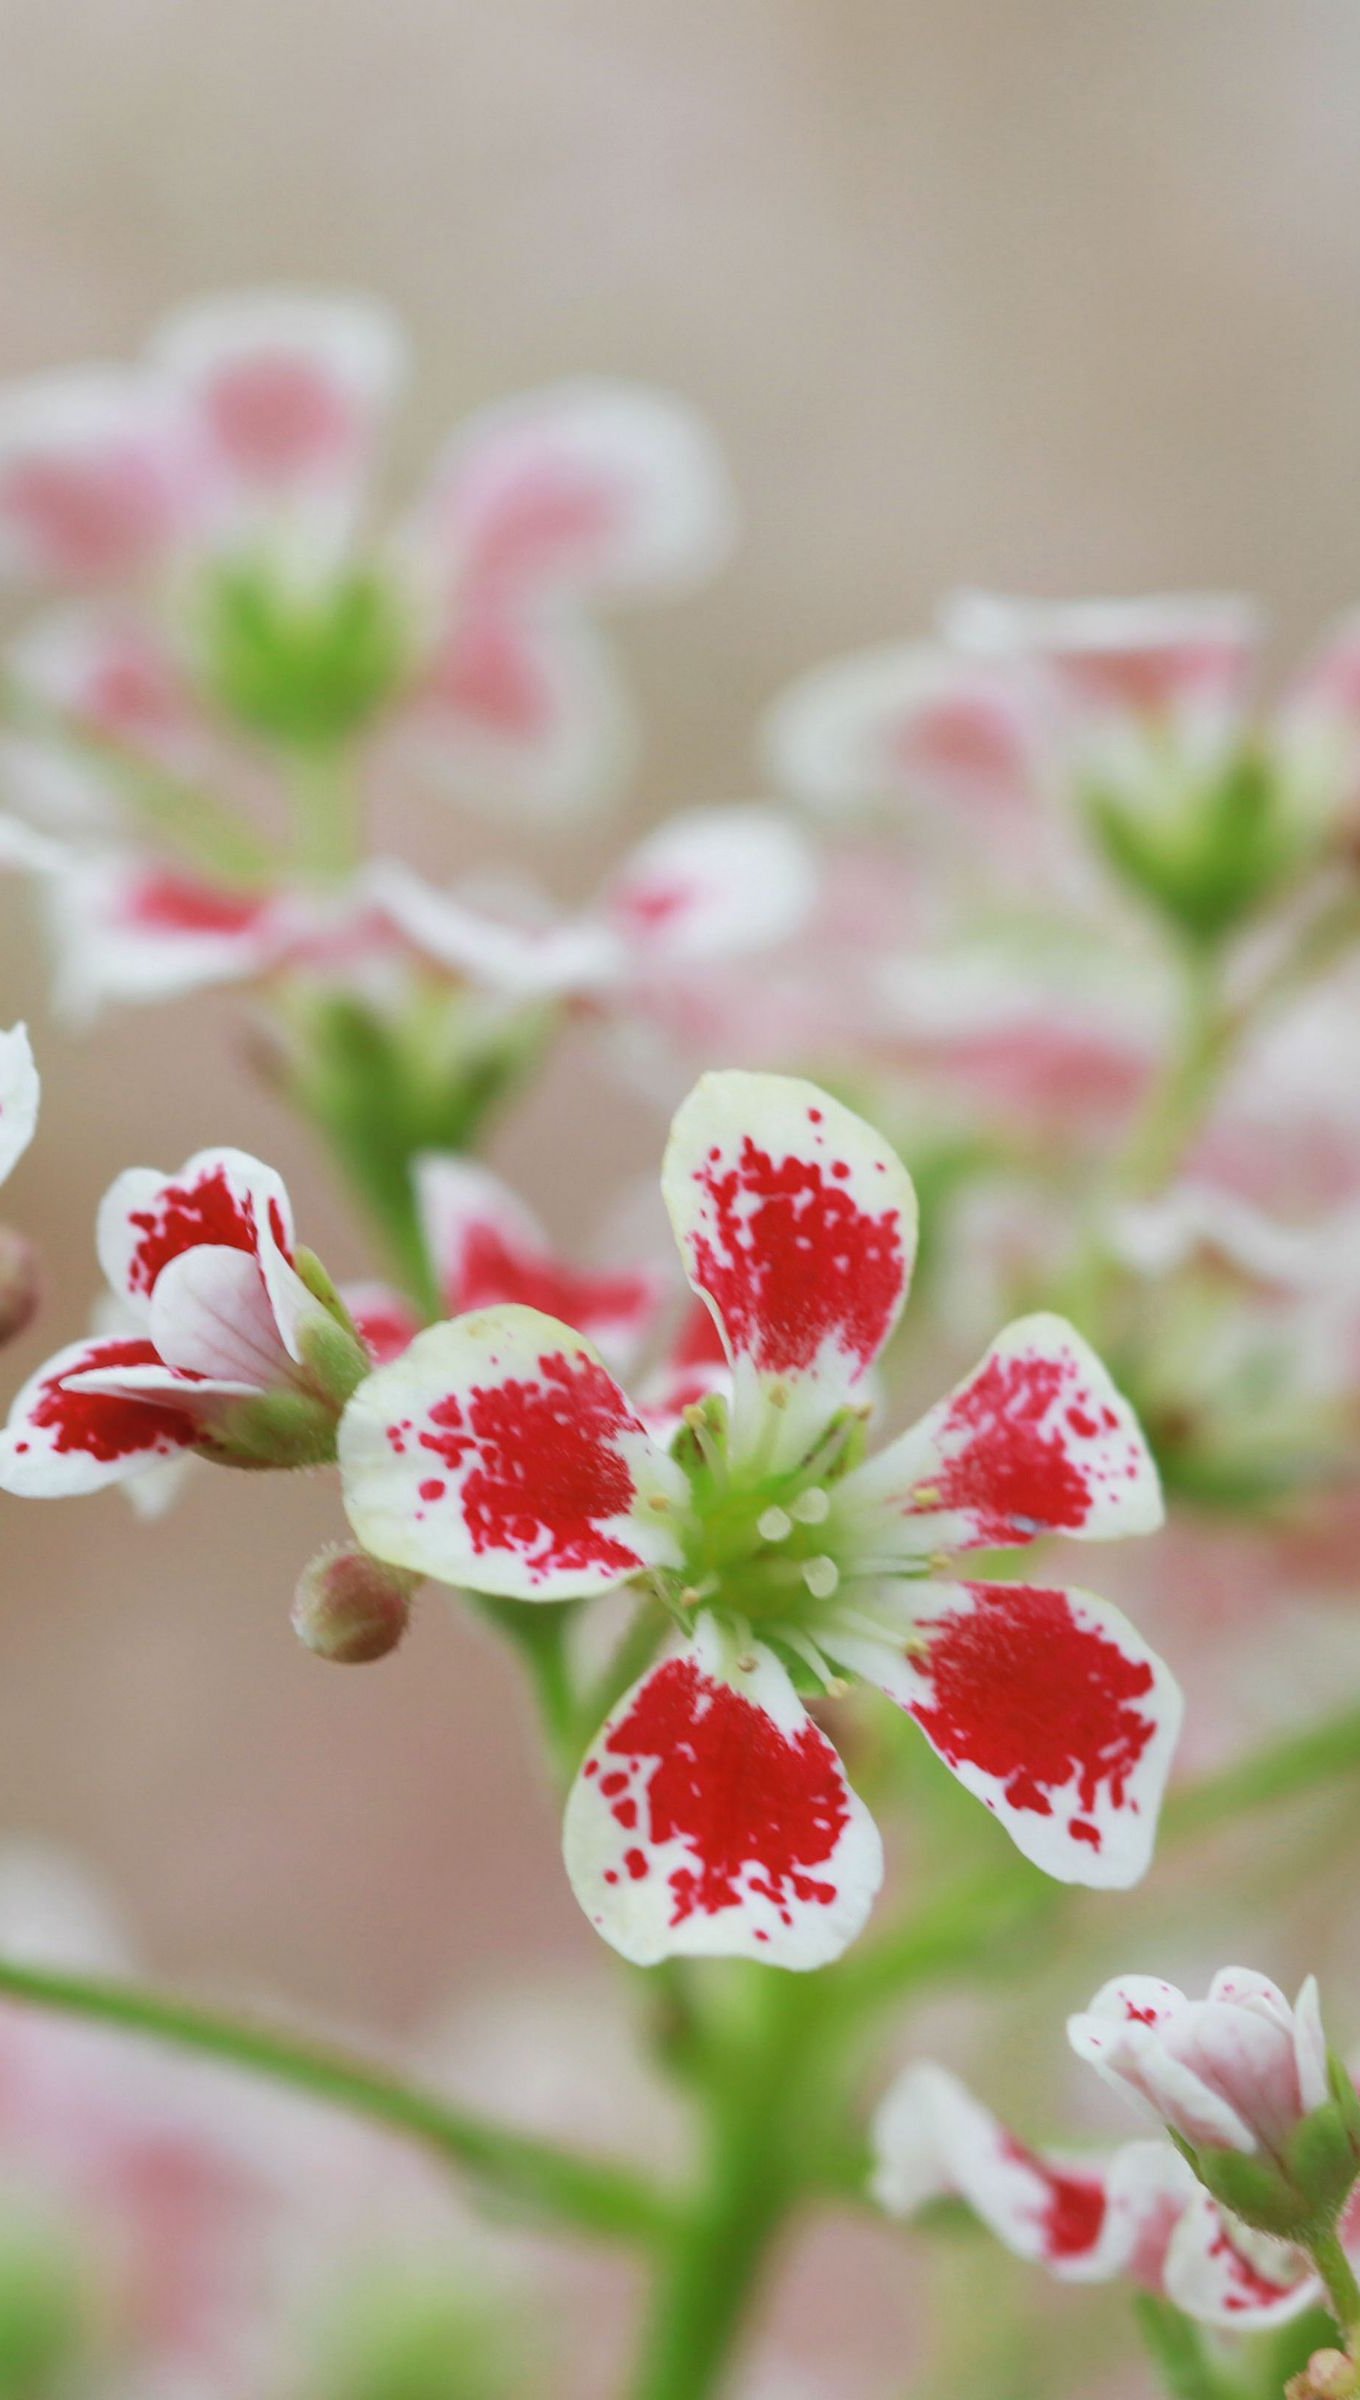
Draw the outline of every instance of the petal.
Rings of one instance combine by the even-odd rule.
[[[0,815],[0,871],[18,871],[45,875],[58,874],[66,870],[70,855],[65,845],[39,833],[12,815]]]
[[[572,816],[611,800],[631,770],[636,748],[635,728],[610,655],[593,628],[564,603],[459,594],[421,681],[405,703],[394,734],[399,749],[433,786],[455,801],[492,809],[510,806],[526,816],[547,820]]]
[[[384,1365],[401,1356],[423,1326],[423,1319],[404,1294],[379,1282],[342,1285],[340,1296],[357,1331],[377,1364]]]
[[[1051,1532],[1082,1539],[1107,1539],[1155,1530],[1164,1520],[1159,1478],[1137,1421],[1093,1350],[1064,1319],[1044,1313],[1016,1321],[1001,1334],[972,1374],[915,1426],[846,1479],[840,1497],[846,1511],[876,1505],[890,1508],[907,1523],[910,1550],[918,1554],[1025,1543]]]
[[[535,1218],[513,1192],[486,1168],[457,1156],[427,1153],[416,1159],[414,1175],[422,1228],[438,1287],[450,1315],[507,1302],[526,1305],[578,1328],[620,1363],[635,1353],[656,1318],[665,1289],[657,1274],[579,1272],[558,1263],[548,1250]]]
[[[281,1177],[251,1155],[229,1148],[215,1148],[196,1153],[177,1175],[167,1177],[155,1170],[131,1169],[119,1176],[104,1197],[98,1214],[96,1244],[101,1265],[113,1293],[134,1311],[140,1321],[147,1321],[158,1277],[172,1259],[200,1245],[234,1249],[256,1259],[273,1301],[291,1292],[293,1233],[291,1207]]]
[[[28,1147],[36,1129],[40,1096],[40,1081],[26,1026],[22,1023],[0,1033],[0,1183],[6,1179]]]
[[[1206,2190],[1193,2194],[1178,2223],[1167,2253],[1163,2277],[1166,2296],[1198,2322],[1241,2332],[1258,2331],[1287,2322],[1318,2303],[1323,2298],[1319,2278],[1307,2271],[1299,2253],[1232,2220]]]
[[[48,918],[58,957],[58,1004],[68,1018],[85,1023],[107,1003],[156,1003],[221,983],[253,980],[275,963],[276,951],[268,896],[210,883],[194,874],[118,854],[79,858],[52,879],[48,889]]]
[[[1301,1987],[1294,2009],[1294,2030],[1296,2071],[1301,2107],[1306,2114],[1326,2104],[1330,2097],[1327,2041],[1321,2017],[1317,1976],[1309,1975]]]
[[[127,610],[90,602],[48,611],[24,626],[7,648],[7,661],[24,699],[36,700],[40,710],[170,765],[200,765],[208,728],[176,661],[151,624]]]
[[[741,1956],[806,1970],[839,1956],[864,1924],[882,1878],[882,1848],[874,1822],[851,1789],[833,1748],[809,1718],[781,1664],[759,1644],[739,1654],[708,1618],[700,1620],[694,1640],[660,1663],[623,1698],[593,1743],[567,1801],[563,1847],[572,1888],[591,1921],[621,1955],[643,1966],[677,1954]]]
[[[763,729],[762,752],[778,785],[820,813],[835,817],[890,799],[960,812],[994,833],[1027,827],[1032,839],[1042,831],[1035,736],[1024,693],[1014,677],[926,644],[886,645],[819,667],[777,698]]]
[[[22,1496],[63,1496],[84,1494],[128,1477],[191,1446],[198,1437],[192,1417],[158,1397],[152,1401],[66,1386],[66,1377],[92,1372],[129,1373],[160,1366],[152,1345],[145,1340],[114,1336],[70,1345],[43,1364],[15,1397],[0,1444],[0,1489]]]
[[[439,463],[423,520],[465,586],[503,595],[566,588],[577,592],[634,593],[686,584],[713,571],[731,546],[733,507],[726,473],[706,428],[683,403],[666,394],[626,383],[580,380],[514,398],[482,413],[459,432]]]
[[[285,1380],[289,1363],[256,1257],[239,1249],[200,1243],[170,1258],[158,1273],[150,1296],[149,1327],[157,1352],[169,1369],[199,1377],[228,1381],[263,1392]]]
[[[1069,2280],[1105,2280],[1125,2272],[1159,2237],[1195,2186],[1191,2172],[1179,2155],[1162,2143],[1128,2143],[1107,2159],[1069,2160],[1034,2153],[1024,2146],[946,2070],[928,2062],[908,2069],[893,2086],[875,2118],[872,2137],[876,2159],[873,2194],[892,2214],[909,2215],[933,2197],[958,2193],[1010,2251]]]
[[[690,1284],[712,1307],[737,1368],[737,1423],[752,1440],[770,1402],[782,1411],[776,1449],[784,1460],[800,1454],[836,1411],[854,1397],[896,1323],[909,1283],[916,1236],[916,1204],[911,1180],[890,1146],[870,1127],[812,1084],[785,1077],[727,1072],[703,1076],[674,1119],[663,1168],[663,1193]]]
[[[363,880],[372,903],[409,944],[447,972],[506,999],[536,1001],[573,994],[613,978],[617,967],[616,944],[597,927],[558,923],[544,925],[511,923],[468,905],[455,894],[439,892],[398,862],[383,860],[373,863]]]
[[[900,1646],[846,1632],[834,1620],[818,1626],[817,1639],[829,1656],[876,1684],[910,1713],[953,1773],[995,1813],[1024,1855],[1059,1880],[1117,1889],[1138,1881],[1151,1859],[1157,1816],[1182,1713],[1180,1693],[1168,1671],[1119,1611],[1083,1591],[1000,1584],[918,1585],[905,1587],[912,1631]]]
[[[395,320],[378,303],[350,295],[263,289],[212,297],[183,308],[164,322],[151,343],[151,356],[196,408],[222,465],[241,486],[276,492],[321,484],[348,484],[363,468],[405,370],[405,344]]]
[[[339,1454],[346,1508],[358,1539],[382,1560],[476,1590],[533,1600],[556,1600],[608,1589],[645,1568],[680,1563],[673,1515],[687,1497],[685,1479],[647,1433],[591,1344],[570,1329],[530,1309],[510,1305],[434,1327],[419,1335],[401,1359],[369,1376],[351,1399],[340,1425]]]
[[[771,947],[793,936],[808,919],[817,896],[817,865],[812,849],[798,831],[772,808],[752,806],[702,810],[676,816],[636,849],[602,895],[602,914],[637,955],[637,970],[648,975]]]
[[[1089,2004],[1086,2017],[1107,2020],[1115,2024],[1163,2025],[1187,2007],[1186,1995],[1176,1986],[1160,1978],[1134,1974],[1110,1979],[1097,1993]],[[1073,2024],[1084,2020],[1072,2019]]]
[[[83,584],[125,578],[160,560],[192,505],[195,465],[191,432],[175,397],[143,372],[115,367],[91,367],[19,383],[0,391],[0,569],[14,576]]]
[[[1225,725],[1243,705],[1263,632],[1255,603],[1234,594],[1181,594],[1071,602],[1016,600],[978,591],[958,594],[943,614],[947,638],[975,656],[1042,660],[1068,698],[1087,711],[1166,721],[1212,718]]]

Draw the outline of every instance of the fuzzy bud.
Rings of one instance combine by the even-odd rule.
[[[295,1591],[290,1621],[301,1642],[315,1654],[334,1663],[367,1663],[382,1658],[396,1647],[407,1627],[416,1578],[380,1562],[358,1546],[331,1545],[319,1552],[302,1572]]]
[[[1343,2352],[1334,2348],[1326,2348],[1315,2352],[1302,2372],[1290,2379],[1286,2387],[1286,2400],[1353,2400],[1360,2382],[1355,2365]]]
[[[37,1310],[40,1293],[40,1280],[36,1248],[27,1238],[9,1226],[0,1225],[0,1343],[8,1342],[26,1330]]]

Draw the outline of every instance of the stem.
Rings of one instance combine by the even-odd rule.
[[[1328,2303],[1349,2354],[1354,2359],[1360,2340],[1360,2288],[1335,2226],[1315,2236],[1306,2246],[1325,2287]]]
[[[652,2242],[669,2228],[673,2211],[654,2186],[625,2166],[585,2157],[504,2127],[408,2083],[392,2070],[327,2045],[114,1980],[0,1963],[0,1993],[124,2031],[155,2036],[235,2067],[260,2073],[321,2100],[344,2107],[420,2142],[447,2164],[469,2171],[503,2196],[569,2223],[582,2233],[629,2242]]]
[[[1220,1000],[1221,971],[1217,949],[1198,945],[1185,951],[1183,1017],[1180,1037],[1165,1074],[1149,1096],[1119,1170],[1116,1184],[1123,1197],[1142,1198],[1155,1194],[1172,1175],[1199,1128],[1242,1022],[1224,1009]]]
[[[352,761],[335,745],[308,745],[297,751],[293,784],[300,864],[312,875],[329,880],[340,880],[356,868],[362,851],[362,787]]]
[[[802,2197],[808,2179],[805,2118],[814,2078],[804,2071],[805,2053],[822,2034],[813,1978],[756,1969],[767,1980],[754,2023],[714,2069],[703,2183],[668,2245],[633,2390],[636,2400],[708,2400],[721,2386],[779,2231]]]
[[[1134,2315],[1145,2345],[1171,2400],[1224,2400],[1224,2387],[1216,2372],[1201,2329],[1169,2301],[1147,2292],[1134,2296]]]

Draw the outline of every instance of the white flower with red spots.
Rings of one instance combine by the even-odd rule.
[[[664,1593],[680,1628],[673,1646],[614,1709],[584,1761],[566,1810],[567,1867],[582,1907],[615,1947],[643,1964],[680,1951],[737,1953],[806,1968],[837,1955],[863,1924],[882,1874],[879,1837],[792,1678],[838,1686],[842,1669],[879,1687],[914,1717],[940,1755],[1038,1863],[1067,1880],[1127,1885],[1146,1867],[1180,1710],[1173,1680],[1119,1613],[1084,1593],[1049,1585],[942,1580],[952,1554],[1061,1534],[1088,1539],[1153,1529],[1162,1515],[1157,1478],[1133,1418],[1094,1356],[1062,1320],[1038,1316],[1011,1326],[957,1391],[875,1458],[861,1456],[867,1378],[895,1325],[908,1287],[915,1241],[915,1199],[907,1172],[880,1137],[814,1085],[735,1073],[704,1077],[675,1119],[662,1184],[688,1278],[716,1319],[731,1365],[731,1394],[695,1408],[668,1452],[581,1334],[526,1307],[491,1308],[431,1329],[357,1390],[341,1422],[339,1453],[348,1512],[358,1539],[392,1565],[532,1603],[586,1596],[641,1578]]]
[[[1203,2002],[1190,2000],[1172,1984],[1147,1976],[1123,1976],[1102,1987],[1086,2011],[1069,2019],[1068,2034],[1076,2054],[1096,2067],[1107,2081],[1142,2104],[1193,2150],[1222,2149],[1283,2160],[1299,2123],[1332,2099],[1316,1978],[1307,1978],[1293,2007],[1269,1978],[1236,1967],[1217,1973]]]
[[[631,721],[595,620],[614,603],[681,590],[719,565],[731,541],[732,508],[726,477],[705,430],[677,399],[626,383],[579,380],[520,397],[477,415],[444,449],[425,492],[394,530],[371,523],[382,438],[404,374],[404,341],[384,309],[353,295],[257,291],[194,304],[159,328],[139,369],[83,368],[0,392],[0,565],[15,577],[96,595],[24,635],[13,655],[14,678],[35,711],[125,754],[221,785],[231,770],[226,727],[291,743],[359,734],[377,737],[462,796],[561,814],[611,789],[631,749]]]
[[[1169,2144],[1140,2140],[1103,2154],[1034,2151],[1019,2141],[947,2069],[926,2062],[909,2068],[887,2094],[874,2121],[874,2195],[892,2215],[909,2216],[934,2198],[958,2195],[1009,2250],[1070,2282],[1126,2278],[1164,2297],[1202,2323],[1243,2333],[1269,2329],[1307,2311],[1322,2299],[1321,2284],[1298,2249],[1250,2229],[1198,2184],[1189,2163]],[[1345,2227],[1349,2247],[1360,2247],[1360,2225]]]
[[[115,1181],[101,1204],[96,1235],[100,1264],[130,1328],[72,1344],[42,1365],[17,1396],[0,1440],[0,1488],[25,1497],[79,1495],[139,1475],[192,1448],[249,1463],[297,1463],[330,1455],[336,1407],[328,1391],[327,1357],[351,1349],[360,1372],[363,1354],[299,1275],[288,1193],[274,1171],[238,1150],[201,1151],[170,1178],[149,1169],[130,1169]]]

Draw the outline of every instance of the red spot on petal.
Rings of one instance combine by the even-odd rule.
[[[122,912],[123,921],[144,931],[231,936],[245,934],[260,920],[265,904],[258,897],[214,886],[187,875],[168,870],[140,879],[128,894]]]
[[[679,1658],[662,1664],[640,1689],[627,1713],[605,1738],[605,1752],[631,1761],[652,1846],[681,1842],[688,1857],[669,1872],[673,1926],[697,1912],[712,1916],[756,1894],[772,1902],[788,1924],[791,1901],[829,1906],[838,1896],[838,1885],[811,1872],[832,1858],[849,1819],[848,1798],[837,1755],[811,1722],[792,1737],[783,1734],[766,1712],[702,1670],[692,1658]]]
[[[233,1248],[252,1255],[259,1249],[254,1203],[249,1194],[234,1189],[225,1168],[219,1166],[204,1172],[194,1184],[167,1182],[145,1208],[131,1212],[129,1222],[139,1236],[127,1270],[130,1289],[150,1295],[163,1268],[184,1251],[202,1244]],[[285,1251],[283,1218],[276,1202],[270,1204],[270,1224],[276,1241]]]
[[[432,1502],[444,1496],[447,1489],[446,1483],[441,1478],[428,1478],[419,1484],[419,1497],[428,1502]]]
[[[648,1278],[635,1274],[614,1275],[578,1273],[551,1260],[512,1249],[490,1223],[471,1226],[464,1241],[460,1276],[445,1296],[453,1313],[504,1303],[527,1305],[585,1332],[645,1313],[652,1295]]]
[[[287,478],[344,454],[355,436],[353,408],[339,385],[307,361],[281,353],[261,354],[221,366],[203,392],[203,407],[219,444],[240,468],[267,479]]]
[[[1052,2261],[1087,2255],[1098,2240],[1105,2220],[1107,2201],[1100,2181],[1056,2169],[1008,2136],[1005,2143],[1006,2155],[1037,2178],[1044,2187],[1045,2198],[1037,2213],[1045,2260]]]
[[[82,1453],[102,1464],[168,1447],[186,1447],[198,1438],[193,1422],[185,1413],[159,1400],[136,1400],[112,1394],[67,1389],[57,1377],[45,1383],[30,1410],[31,1423],[49,1433],[51,1449],[61,1454]],[[112,1339],[91,1345],[71,1372],[162,1364],[153,1344],[143,1339]]]
[[[1053,1813],[1053,1793],[1075,1784],[1079,1807],[1090,1811],[1103,1793],[1118,1808],[1156,1728],[1140,1706],[1153,1686],[1150,1664],[1128,1659],[1099,1629],[1079,1623],[1063,1591],[1026,1586],[973,1585],[976,1606],[970,1612],[943,1616],[931,1630],[928,1666],[933,1698],[910,1711],[950,1766],[971,1765],[999,1782],[1011,1807],[1045,1816]],[[1074,1827],[1077,1838],[1099,1848],[1097,1826]]]
[[[641,1564],[635,1550],[601,1528],[605,1521],[628,1513],[637,1489],[616,1437],[639,1428],[611,1376],[592,1358],[554,1353],[538,1359],[539,1382],[515,1379],[487,1388],[474,1387],[465,1405],[453,1394],[433,1405],[418,1442],[461,1476],[461,1507],[474,1552],[519,1551],[541,1572],[599,1567],[625,1575]]]
[[[1072,1453],[1066,1431],[1095,1434],[1097,1425],[1074,1406],[1068,1408],[1065,1427],[1060,1403],[1074,1369],[1068,1361],[1041,1356],[996,1355],[950,1404],[940,1438],[945,1455],[941,1470],[929,1480],[939,1488],[939,1507],[970,1512],[977,1520],[976,1538],[995,1545],[1045,1529],[1074,1532],[1085,1524],[1091,1508],[1091,1478]]]
[[[770,1373],[811,1368],[824,1342],[832,1341],[867,1368],[882,1347],[904,1288],[907,1271],[897,1210],[876,1215],[859,1207],[816,1160],[790,1156],[777,1163],[747,1135],[737,1164],[725,1170],[711,1162],[697,1173],[710,1205],[709,1229],[696,1231],[692,1245],[695,1278],[717,1305],[735,1348]]]

